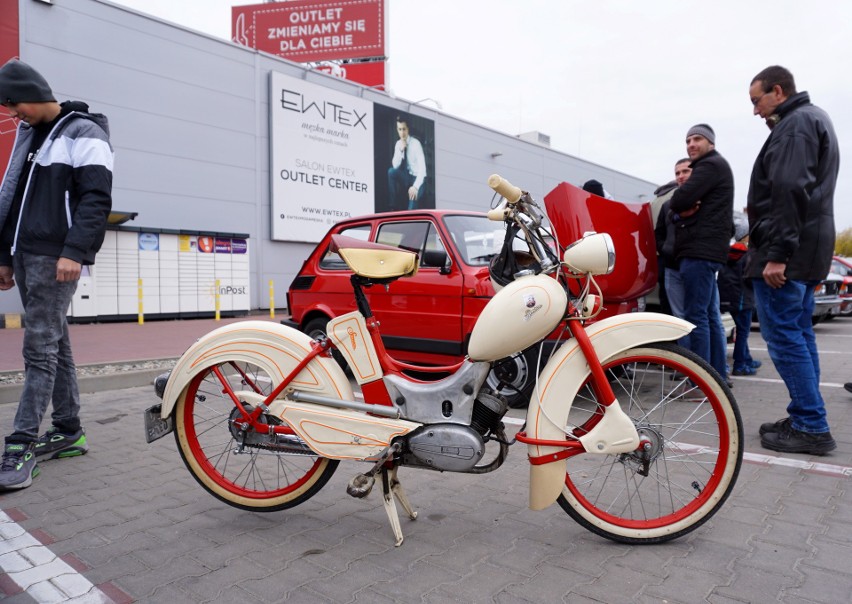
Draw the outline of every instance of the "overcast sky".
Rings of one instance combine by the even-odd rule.
[[[793,71],[799,91],[808,90],[812,101],[829,112],[841,143],[841,170],[835,202],[837,231],[852,227],[852,79],[846,73],[852,57],[852,3],[844,0],[751,2],[736,0],[693,2],[686,0],[389,0],[388,82],[391,93],[407,100],[436,99],[445,113],[513,135],[535,129],[549,135],[555,149],[655,183],[672,180],[674,161],[685,156],[685,133],[694,123],[709,122],[716,132],[716,149],[731,162],[736,184],[735,209],[744,208],[752,164],[769,131],[761,119],[753,116],[747,89],[753,76],[769,64],[780,64]],[[220,0],[110,0],[151,15],[224,39],[230,38],[231,6],[260,3]]]

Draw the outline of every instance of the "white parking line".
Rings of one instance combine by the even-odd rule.
[[[85,604],[106,604],[114,601],[38,541],[15,522],[4,512],[0,509],[0,569],[25,592],[38,603],[48,603],[71,602]]]
[[[743,462],[765,465],[775,465],[800,469],[806,472],[839,477],[852,477],[852,467],[821,463],[802,460],[748,452],[744,452],[743,457]],[[515,425],[519,426],[524,424],[525,420],[511,417],[504,417],[502,421],[506,424]],[[675,443],[682,450],[694,449],[695,447],[684,443]]]

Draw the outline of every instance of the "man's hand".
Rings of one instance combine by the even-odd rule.
[[[693,207],[685,211],[678,213],[681,219],[689,217],[693,215],[700,209],[701,201],[698,201]]]
[[[781,288],[786,282],[785,269],[786,271],[786,263],[773,262],[771,261],[766,264],[763,273],[763,277],[766,284],[775,289]]]
[[[408,194],[410,202],[411,201],[415,201],[417,197],[418,191],[417,187],[411,186],[408,190]]]
[[[60,257],[57,264],[56,280],[60,282],[68,282],[78,280],[81,274],[82,265],[79,263],[68,258]]]
[[[15,284],[14,280],[14,276],[13,267],[9,266],[0,266],[0,291],[4,291],[13,288]]]

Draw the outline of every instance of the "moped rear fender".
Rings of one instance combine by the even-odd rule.
[[[556,351],[539,376],[527,413],[527,437],[545,440],[565,440],[564,430],[573,400],[591,371],[576,341],[570,340]],[[601,362],[625,350],[648,343],[676,340],[693,330],[693,324],[672,316],[656,313],[628,313],[604,319],[588,327],[586,331]],[[534,510],[544,509],[555,502],[565,484],[567,460],[559,460],[549,463],[530,466],[530,494],[529,507]],[[582,439],[583,444],[600,443],[598,449],[603,453],[623,452],[635,449],[639,439],[621,439],[615,433],[623,434],[625,423],[630,421],[616,402],[608,408],[603,420]],[[562,451],[557,447],[528,445],[529,457],[539,457]]]
[[[289,375],[311,350],[311,338],[298,330],[276,323],[264,321],[242,321],[220,327],[203,336],[180,357],[171,373],[164,392],[161,415],[164,419],[171,415],[176,403],[194,376],[204,369],[226,361],[244,361],[257,365],[277,383]],[[336,361],[329,357],[317,356],[291,381],[292,386],[300,391],[346,400],[354,400],[351,384]]]

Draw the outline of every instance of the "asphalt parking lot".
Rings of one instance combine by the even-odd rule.
[[[400,476],[419,515],[417,521],[401,520],[406,542],[395,548],[377,488],[367,499],[353,499],[344,493],[347,481],[366,466],[344,462],[322,492],[295,509],[267,514],[249,513],[222,504],[200,489],[183,466],[171,436],[146,445],[141,412],[156,401],[151,386],[102,390],[83,396],[83,418],[91,448],[87,456],[41,463],[42,473],[30,488],[0,495],[0,598],[11,603],[64,601],[87,602],[566,602],[850,602],[852,595],[852,396],[841,385],[852,378],[849,350],[852,339],[852,318],[839,318],[816,326],[822,364],[822,390],[838,449],[828,456],[780,455],[761,449],[756,427],[784,415],[786,394],[757,331],[751,334],[752,353],[764,363],[757,377],[732,379],[745,424],[745,461],[732,497],[709,523],[680,540],[657,546],[630,546],[611,543],[582,529],[556,505],[538,513],[527,510],[527,464],[524,447],[513,446],[507,463],[494,473],[474,476],[401,469]],[[17,405],[0,403],[0,424],[7,430]],[[511,433],[519,427],[521,412],[511,411]]]

